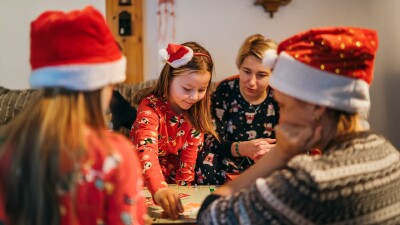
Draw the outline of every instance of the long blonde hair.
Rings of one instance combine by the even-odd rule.
[[[97,128],[105,128],[104,116],[101,112],[101,90],[89,92],[80,92],[61,89],[45,89],[18,115],[0,130],[0,140],[2,140],[0,151],[0,192],[4,194],[6,214],[10,223],[19,225],[26,224],[34,225],[51,224],[60,224],[59,199],[57,191],[72,191],[75,183],[74,179],[80,164],[86,155],[85,131],[89,125],[97,135],[101,135]]]
[[[179,76],[187,74],[191,72],[201,72],[199,73],[207,72],[213,75],[214,63],[208,51],[196,42],[188,42],[181,44],[191,48],[195,54],[199,53],[203,55],[195,55],[188,64],[175,69],[166,63],[161,72],[158,80],[155,86],[141,90],[135,95],[134,100],[135,104],[139,104],[141,100],[151,94],[154,94],[156,97],[163,98],[169,95],[170,91],[170,83],[175,76]],[[212,78],[210,78],[205,97],[196,103],[186,111],[189,121],[196,130],[203,133],[209,133],[218,138],[217,134],[213,128],[211,117],[210,106],[211,98],[210,94],[211,90],[211,84]]]

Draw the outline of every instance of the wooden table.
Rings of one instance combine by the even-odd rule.
[[[201,204],[206,197],[217,187],[213,185],[205,185],[185,186],[181,186],[170,184],[169,188],[173,189],[180,194],[182,203],[184,207],[185,211],[178,219],[167,218],[161,207],[154,205],[149,192],[145,187],[145,195],[148,206],[148,212],[150,217],[153,218],[153,224],[196,224],[196,217]]]

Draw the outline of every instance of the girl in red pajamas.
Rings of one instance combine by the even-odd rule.
[[[175,183],[181,185],[189,185],[194,179],[194,169],[198,151],[203,147],[203,133],[210,133],[216,135],[213,129],[209,110],[210,102],[210,96],[209,92],[213,67],[213,61],[208,51],[195,42],[189,42],[182,45],[169,44],[167,48],[160,51],[160,55],[165,59],[166,63],[161,72],[158,82],[154,87],[142,90],[135,97],[136,102],[140,102],[137,113],[137,117],[131,131],[131,137],[138,153],[142,167],[141,171],[144,177],[146,185],[153,196],[155,203],[159,204],[170,216],[177,218],[179,212],[184,212],[177,193],[168,188],[168,183]]]
[[[31,24],[31,60],[32,72],[30,78],[30,87],[41,89],[29,105],[0,131],[0,224],[17,225],[137,225],[144,224],[147,210],[142,192],[143,184],[137,154],[132,151],[132,144],[124,136],[108,131],[104,119],[111,97],[114,84],[125,80],[126,59],[121,53],[101,13],[90,6],[82,10],[75,10],[67,13],[59,11],[49,11],[42,14]]]

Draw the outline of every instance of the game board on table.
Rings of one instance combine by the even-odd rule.
[[[169,218],[167,216],[162,208],[154,204],[152,197],[149,191],[145,188],[146,203],[148,207],[148,212],[150,217],[153,218],[153,224],[195,224],[196,220],[197,213],[200,208],[202,202],[212,191],[217,188],[213,185],[205,185],[185,186],[171,185],[168,186],[173,189],[178,193],[180,197],[185,211],[180,215],[179,219],[175,219]]]

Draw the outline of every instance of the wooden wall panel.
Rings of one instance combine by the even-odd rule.
[[[131,5],[118,5],[119,0],[106,0],[106,16],[107,22],[111,29],[117,41],[121,47],[124,54],[127,58],[127,78],[125,83],[138,83],[143,81],[144,77],[143,73],[144,69],[143,54],[143,0],[131,0]],[[132,34],[128,36],[120,36],[118,27],[119,25],[119,20],[118,15],[123,11],[128,11],[131,15],[131,20]]]

